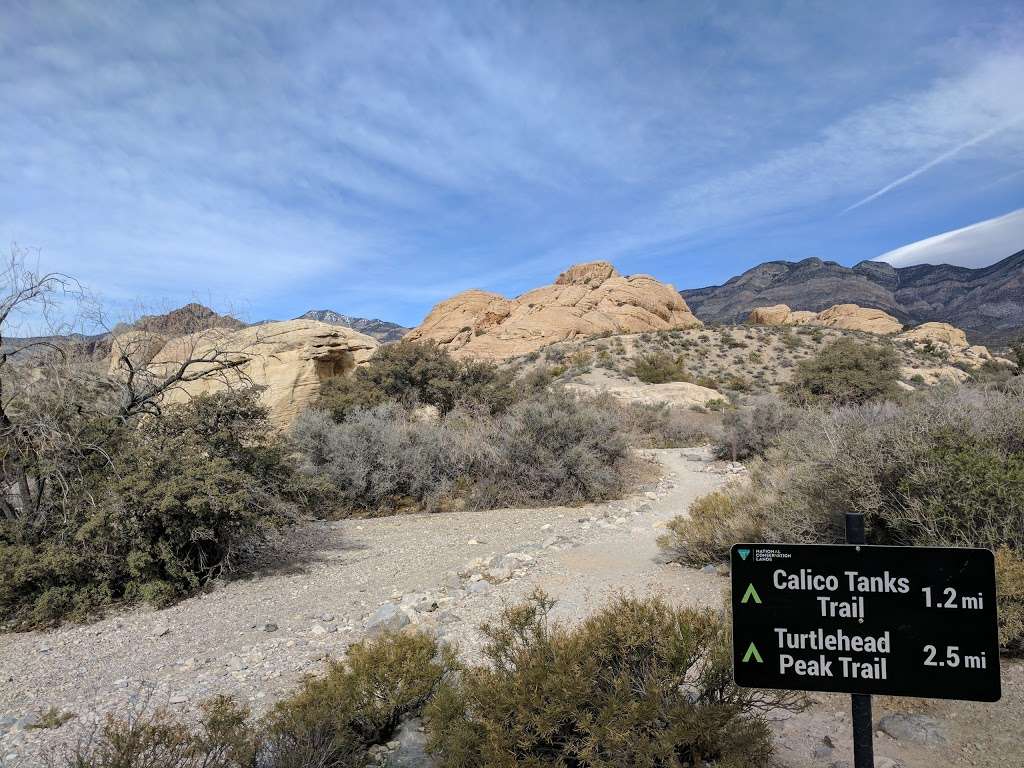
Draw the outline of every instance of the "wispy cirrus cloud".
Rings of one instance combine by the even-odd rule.
[[[850,244],[862,257],[1011,208],[1024,138],[1017,116],[1024,114],[1022,20],[1002,7],[908,1],[891,4],[884,19],[864,8],[825,6],[780,16],[750,4],[656,2],[642,5],[483,2],[409,3],[250,2],[148,5],[65,1],[51,5],[19,4],[0,22],[0,96],[9,116],[0,122],[0,161],[7,178],[0,190],[0,238],[39,246],[52,266],[74,273],[115,302],[203,293],[252,306],[253,319],[298,314],[313,305],[415,323],[447,289],[475,285],[513,292],[550,278],[572,261],[604,257],[688,286],[711,280],[702,264],[735,270],[767,256],[763,245],[796,230],[809,242]]]

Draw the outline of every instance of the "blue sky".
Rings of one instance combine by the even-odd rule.
[[[312,2],[217,3],[7,2],[0,20],[0,239],[38,250],[43,266],[70,272],[120,311],[139,302],[169,306],[196,298],[254,319],[291,317],[313,307],[416,324],[433,303],[463,288],[480,287],[513,294],[547,282],[572,262],[609,258],[623,273],[646,272],[685,288],[717,283],[763,260],[817,256],[851,264],[949,231],[970,229],[886,256],[896,264],[935,259],[983,265],[1024,245],[1024,158],[1024,9],[1016,2],[721,3],[717,2]]]

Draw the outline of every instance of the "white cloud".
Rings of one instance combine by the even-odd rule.
[[[1012,254],[1024,249],[1024,207],[1002,216],[990,219],[906,245],[879,256],[876,260],[887,262],[896,268],[920,264],[946,264],[975,268],[988,266]]]

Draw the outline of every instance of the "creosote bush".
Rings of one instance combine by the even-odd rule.
[[[660,351],[643,355],[636,359],[628,372],[643,382],[653,384],[692,380],[686,370],[683,357],[673,355]]]
[[[265,409],[259,405],[255,390],[199,396],[188,404],[167,406],[159,417],[144,418],[139,424],[97,418],[82,429],[92,447],[71,482],[42,514],[0,521],[0,623],[16,630],[47,626],[66,618],[82,619],[110,604],[143,600],[160,606],[196,591],[211,579],[239,568],[263,546],[270,531],[288,522],[314,484],[295,473],[282,447],[272,439]]]
[[[772,755],[771,735],[762,715],[769,709],[798,709],[802,701],[793,694],[739,689],[732,682],[729,632],[723,621],[712,611],[671,607],[661,599],[616,598],[610,605],[573,628],[557,625],[548,617],[553,602],[541,591],[525,604],[507,608],[497,623],[485,626],[487,666],[470,668],[443,684],[426,710],[430,750],[443,768],[511,768],[527,765],[561,765],[585,768],[618,768],[622,766],[767,766]]]
[[[890,344],[862,343],[848,337],[841,337],[822,349],[813,358],[799,362],[792,382],[787,389],[788,397],[797,405],[815,404],[840,405],[860,404],[895,394],[900,372],[898,356]]]
[[[351,646],[344,662],[331,662],[324,675],[307,678],[296,693],[282,700],[263,718],[254,719],[248,709],[229,697],[219,696],[203,705],[198,727],[189,726],[165,709],[148,710],[143,707],[124,719],[109,717],[92,739],[69,750],[62,764],[68,768],[125,768],[144,765],[150,768],[302,768],[360,768],[368,764],[370,747],[388,742],[404,714],[418,713],[454,667],[451,651],[440,652],[432,639],[419,634],[388,634]]]
[[[402,342],[380,346],[367,364],[356,369],[352,376],[336,377],[324,382],[318,407],[329,412],[336,421],[342,421],[351,410],[370,408],[388,402],[397,402],[407,407],[420,405],[433,406],[443,415],[459,404],[475,405],[495,413],[503,411],[517,399],[517,385],[510,373],[501,371],[493,364],[475,361],[456,361],[443,349],[432,342]]]

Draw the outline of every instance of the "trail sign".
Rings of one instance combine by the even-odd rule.
[[[749,687],[994,701],[1000,698],[994,557],[985,549],[836,545],[737,544],[731,550],[734,674],[737,685]]]

